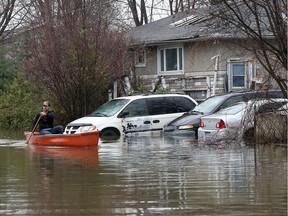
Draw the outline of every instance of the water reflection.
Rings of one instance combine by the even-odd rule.
[[[61,160],[62,162],[71,163],[78,163],[97,166],[99,165],[99,161],[98,150],[97,148],[72,148],[50,147],[42,147],[28,146],[28,150],[32,157],[34,157],[45,163],[46,160]]]
[[[116,142],[101,142],[98,149],[37,148],[29,146],[0,148],[0,201],[0,215],[149,215],[262,215],[285,215],[287,211],[287,151],[281,147],[261,146],[254,148],[236,144],[221,146],[211,146],[199,144],[194,139],[165,137],[155,134],[151,135],[126,137]]]
[[[17,131],[5,130],[1,129],[0,132],[0,138],[1,140],[5,139],[16,140],[20,140],[24,139],[24,135],[23,131]]]

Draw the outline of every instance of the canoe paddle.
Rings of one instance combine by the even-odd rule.
[[[25,144],[28,144],[29,141],[36,129],[42,116],[40,115],[32,131],[29,136],[30,137],[26,140]]]

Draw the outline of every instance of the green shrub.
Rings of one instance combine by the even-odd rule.
[[[43,101],[41,94],[41,90],[37,91],[34,86],[34,85],[26,81],[20,76],[19,76],[6,86],[5,89],[0,92],[0,129],[17,130],[29,130],[35,117],[35,113],[39,110],[39,106]]]

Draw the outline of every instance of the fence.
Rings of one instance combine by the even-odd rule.
[[[279,112],[275,113],[260,113],[255,116],[255,140],[257,144],[268,144],[272,143],[283,144],[287,145],[287,116],[288,118],[287,112]]]

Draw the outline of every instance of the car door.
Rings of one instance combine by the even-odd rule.
[[[146,131],[150,131],[152,126],[151,121],[147,107],[146,99],[138,99],[133,101],[124,108],[122,112],[124,113],[126,112],[127,113],[123,119],[122,120],[123,133],[143,132]]]
[[[158,97],[156,98],[150,98],[147,100],[147,104],[150,116],[151,126],[151,130],[155,131],[160,130],[162,130],[164,126],[176,118],[180,116],[185,112],[187,112],[197,104],[194,104],[186,98],[182,97]]]

